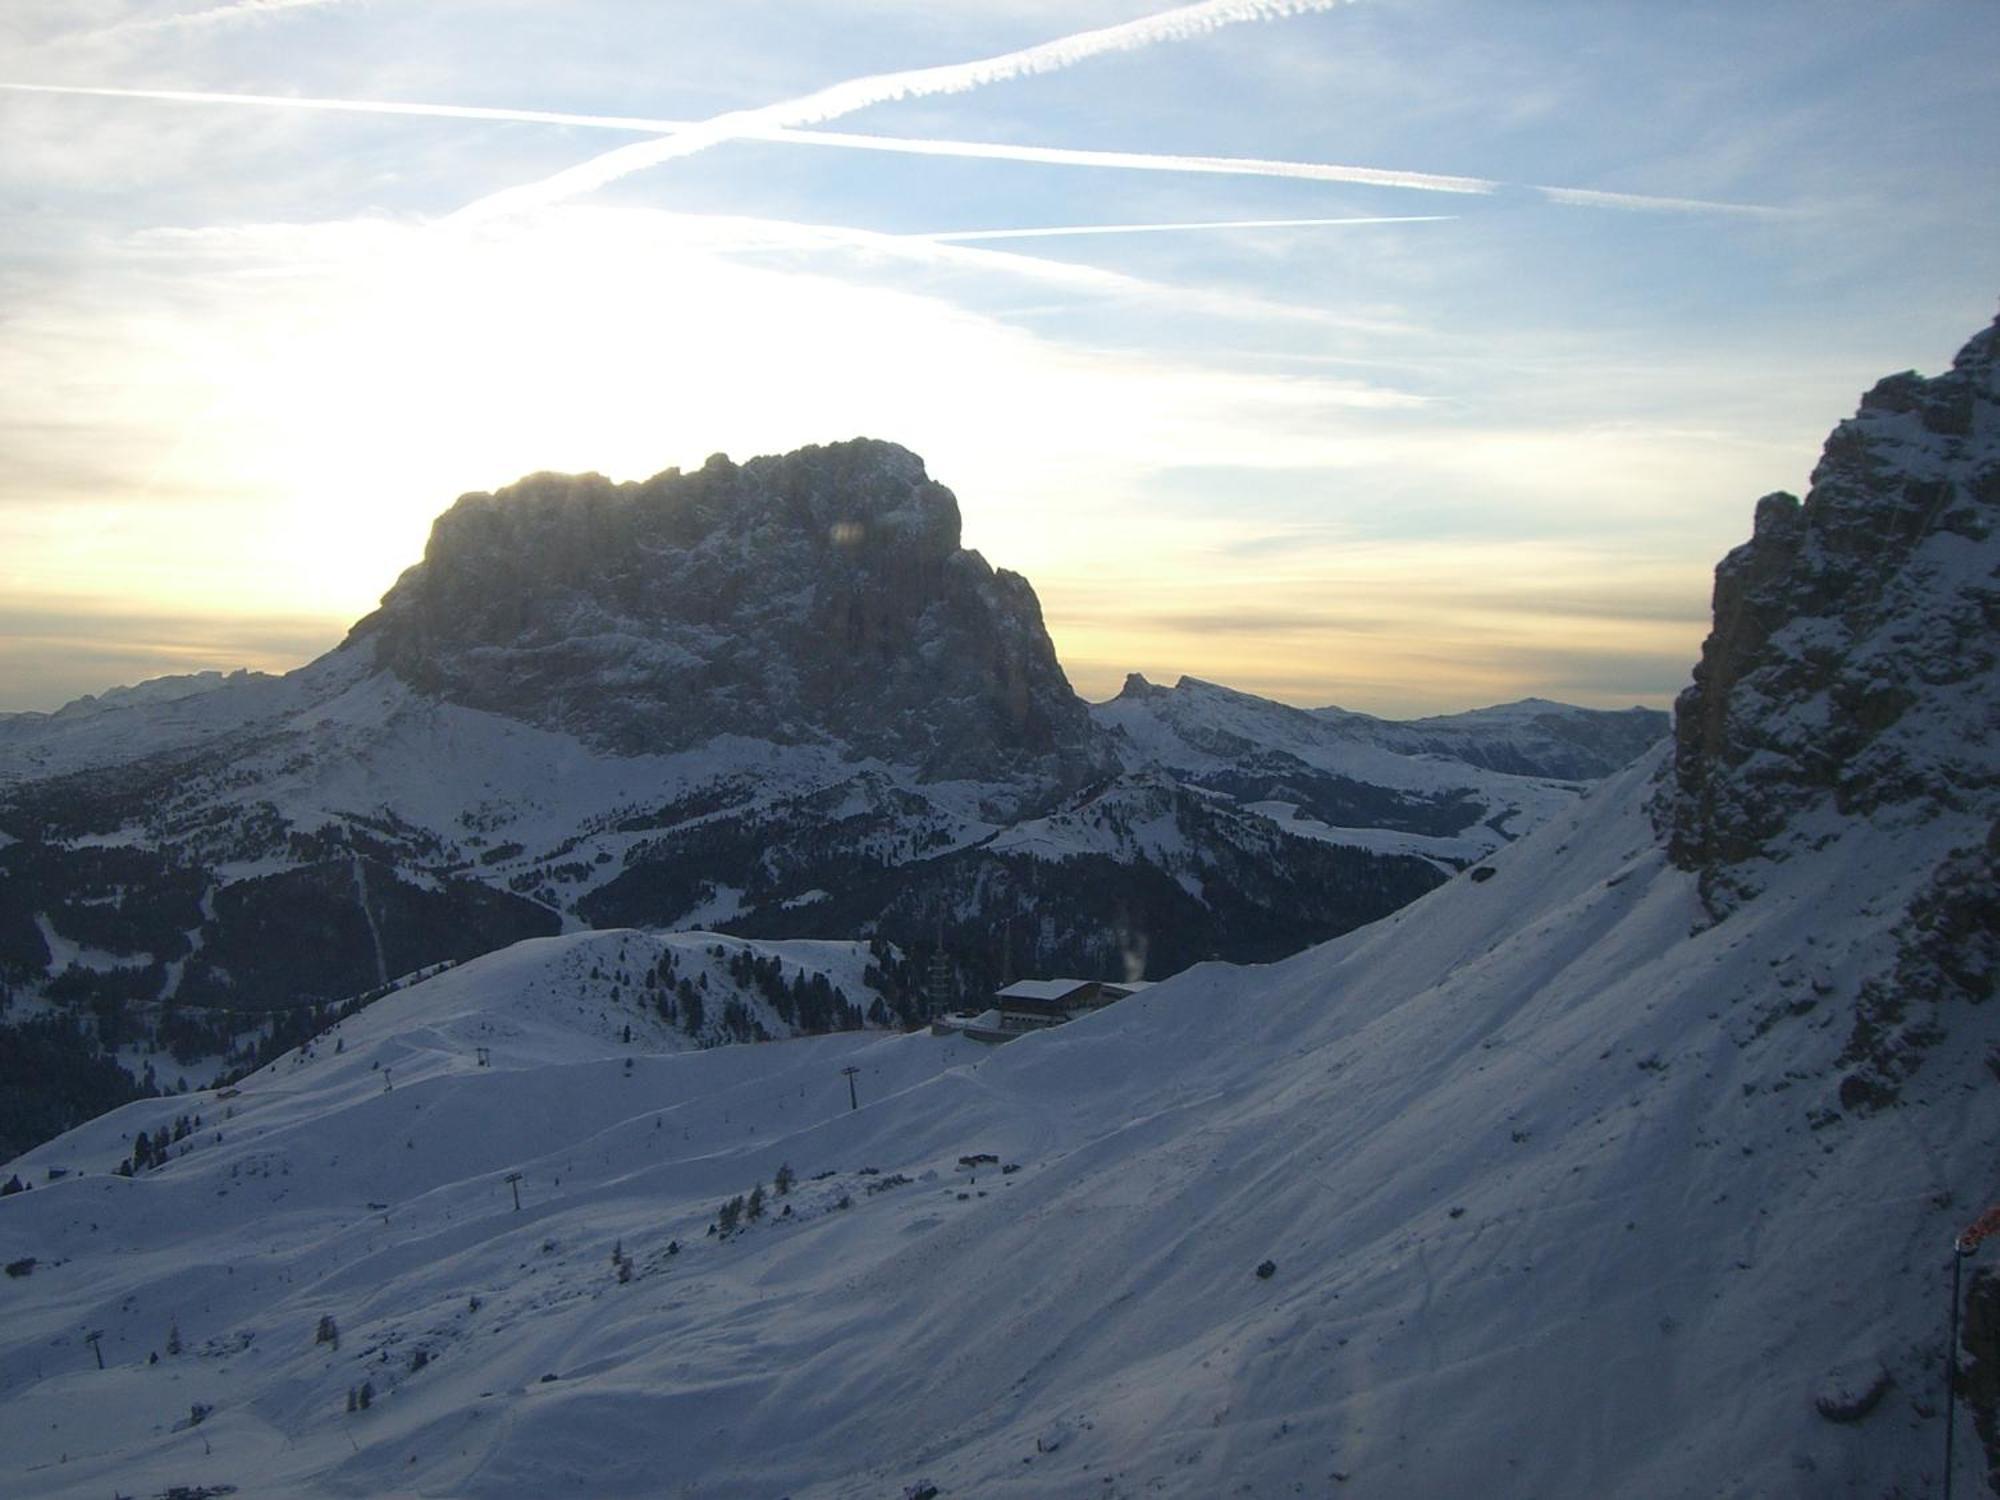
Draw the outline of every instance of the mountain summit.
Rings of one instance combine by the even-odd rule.
[[[1089,717],[1062,673],[1030,584],[960,545],[960,516],[953,492],[929,478],[920,457],[893,443],[862,439],[734,464],[718,453],[692,474],[671,469],[642,482],[615,484],[601,476],[534,475],[496,493],[465,495],[435,523],[425,556],[351,632],[349,647],[372,641],[379,661],[420,692],[575,735],[618,754],[678,751],[725,734],[792,744],[831,741],[913,766],[927,779],[997,778],[1029,771],[1069,782],[1093,765]]]
[[[1928,380],[1910,371],[1879,381],[1826,442],[1806,501],[1778,492],[1757,502],[1753,538],[1727,555],[1716,571],[1713,630],[1676,711],[1674,782],[1655,810],[1677,862],[1703,873],[1705,897],[1718,914],[1760,884],[1770,863],[1813,843],[1828,816],[1894,811],[1898,816],[2000,815],[2000,738],[1991,697],[2000,609],[1990,546],[2000,514],[2000,326],[1999,321],[1969,341],[1947,373]]]

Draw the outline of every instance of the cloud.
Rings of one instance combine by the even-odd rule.
[[[1005,277],[1102,300],[1170,310],[1180,315],[1312,327],[1348,334],[1405,340],[1422,338],[1424,331],[1405,321],[1348,315],[1250,294],[1168,284],[1109,269],[1005,251],[946,243],[937,238],[742,215],[677,213],[665,210],[572,206],[564,211],[652,239],[669,238],[679,248],[740,258],[810,255],[822,260],[843,255],[860,264],[891,262],[900,268],[917,267],[942,276],[961,271],[987,279]],[[301,224],[255,224],[196,229],[164,228],[140,232],[128,244],[135,251],[195,256],[225,262],[246,258],[268,266],[311,267],[326,258],[368,257],[405,238],[405,227],[389,221],[356,221]],[[1412,394],[1349,381],[1348,404],[1415,406],[1422,401]],[[1335,384],[1314,380],[1315,390],[1333,390]],[[500,252],[505,237],[497,237],[488,248]]]
[[[144,100],[210,105],[267,107],[298,110],[497,122],[534,123],[637,133],[670,133],[687,128],[690,122],[637,117],[582,114],[497,107],[462,106],[430,103],[205,91],[38,84],[14,81],[0,83],[0,89],[19,92]]]
[[[1631,211],[1655,211],[1738,214],[1765,217],[1788,216],[1792,210],[1764,205],[1723,202],[1713,200],[1669,197],[1550,186],[1535,186],[1532,190],[1552,202],[1571,206],[1606,207]]]
[[[1383,628],[1365,618],[1349,617],[1330,610],[1307,608],[1276,608],[1251,604],[1235,608],[1164,612],[1140,618],[1136,623],[1167,633],[1201,637],[1220,634],[1265,636],[1360,631]]]
[[[346,0],[231,0],[231,3],[212,6],[198,11],[132,19],[82,34],[78,40],[96,40],[153,31],[208,27],[258,21],[286,12],[346,3]]]
[[[1425,215],[1421,216],[1376,216],[1180,222],[1132,224],[1099,224],[957,231],[902,236],[937,243],[948,243],[1076,236],[1267,229],[1277,228],[1441,222],[1457,218],[1453,215]]]
[[[50,710],[90,692],[101,694],[114,683],[131,684],[169,674],[241,669],[282,672],[333,647],[344,635],[347,621],[328,617],[290,616],[212,616],[136,610],[119,601],[71,597],[37,605],[0,607],[0,712]]]
[[[540,180],[476,199],[453,217],[472,220],[541,207],[600,188],[631,173],[694,154],[758,128],[822,123],[882,103],[971,91],[991,84],[1066,69],[1093,58],[1201,36],[1231,25],[1334,10],[1353,0],[1205,0],[1128,22],[1074,34],[1026,48],[971,62],[861,76],[798,98],[752,109],[727,112],[662,138],[618,148]]]

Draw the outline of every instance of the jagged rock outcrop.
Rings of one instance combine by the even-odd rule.
[[[863,439],[735,464],[718,454],[692,474],[672,469],[643,482],[615,484],[599,476],[535,475],[494,494],[467,494],[435,523],[426,553],[350,636],[350,646],[372,641],[379,661],[421,692],[553,728],[622,754],[678,750],[729,734],[783,743],[834,742],[915,767],[926,779],[1036,777],[1069,785],[1100,766],[1088,715],[1061,672],[1030,584],[960,546],[960,516],[953,492],[927,477],[921,458],[892,443]]]
[[[2000,718],[1996,655],[2000,626],[2000,324],[1972,338],[1947,373],[1928,380],[1911,372],[1881,380],[1830,436],[1804,502],[1780,492],[1758,502],[1752,539],[1726,556],[1716,571],[1713,630],[1676,709],[1672,779],[1655,803],[1655,818],[1677,863],[1701,871],[1709,909],[1719,916],[1759,884],[1757,867],[1823,835],[1817,815],[1965,816],[1984,821],[2000,814]]]

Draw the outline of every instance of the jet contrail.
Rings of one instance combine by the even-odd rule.
[[[767,125],[740,130],[741,138],[806,146],[1094,168],[1282,178],[1464,195],[1494,195],[1510,185],[1497,179],[1291,160],[1136,152],[888,136]],[[130,89],[0,82],[0,90],[184,103],[266,107],[379,115],[539,124],[667,136],[693,129],[695,122],[657,118],[456,105],[200,91]],[[1570,205],[1653,211],[1777,215],[1786,211],[1759,205],[1545,186],[1528,189],[1549,201]]]
[[[1706,200],[1634,194],[1599,190],[1534,185],[1531,190],[1549,201],[1567,205],[1612,208],[1641,211],[1718,211],[1754,215],[1775,216],[1783,214],[1785,210],[1765,206],[1715,202]]]
[[[199,11],[128,20],[82,34],[77,39],[92,40],[130,33],[221,24],[282,12],[339,3],[343,0],[234,0]]]
[[[186,103],[270,107],[317,111],[561,125],[651,134],[668,134],[685,128],[689,122],[634,117],[591,115],[509,108],[223,92],[96,87],[0,82],[0,90]]]
[[[944,243],[1074,236],[1328,226],[1441,222],[1456,219],[1457,215],[1424,215],[1420,216],[1359,216],[1351,217],[1081,225],[944,232],[906,235],[902,238]]]
[[[969,91],[989,84],[1068,68],[1094,57],[1202,35],[1230,25],[1333,10],[1353,0],[1204,0],[1122,24],[1074,34],[983,60],[858,77],[789,101],[717,115],[670,136],[622,147],[541,180],[477,199],[450,218],[475,220],[550,204],[603,186],[633,172],[693,154],[757,128],[821,123],[884,102]]]
[[[1290,160],[1135,152],[888,136],[773,126],[740,130],[741,138],[801,145],[919,155],[1013,161],[1035,164],[1298,179],[1460,194],[1491,194],[1506,185],[1492,179]],[[541,124],[666,136],[694,129],[696,121],[489,107],[202,91],[154,90],[0,82],[0,90],[186,103],[273,107],[314,111]]]
[[[1289,160],[1132,152],[867,135],[829,131],[779,128],[745,133],[749,138],[914,154],[1126,169],[1278,177],[1473,195],[1494,193],[1506,185],[1490,179]]]

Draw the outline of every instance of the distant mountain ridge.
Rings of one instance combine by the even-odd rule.
[[[120,1036],[135,1072],[147,1046],[373,990],[401,973],[575,927],[715,928],[768,939],[879,940],[925,960],[942,947],[955,991],[975,994],[1008,972],[1162,975],[1209,956],[1266,961],[1394,910],[1574,801],[1587,779],[1666,728],[1664,716],[1535,706],[1402,726],[1333,711],[1306,712],[1192,681],[1088,706],[1067,685],[1030,585],[961,547],[957,501],[907,449],[866,439],[630,483],[546,474],[459,501],[438,519],[425,554],[335,651],[286,676],[200,674],[109,692],[49,714],[0,718],[0,980],[27,1004]],[[926,1001],[903,990],[900,1018],[913,1021]]]

